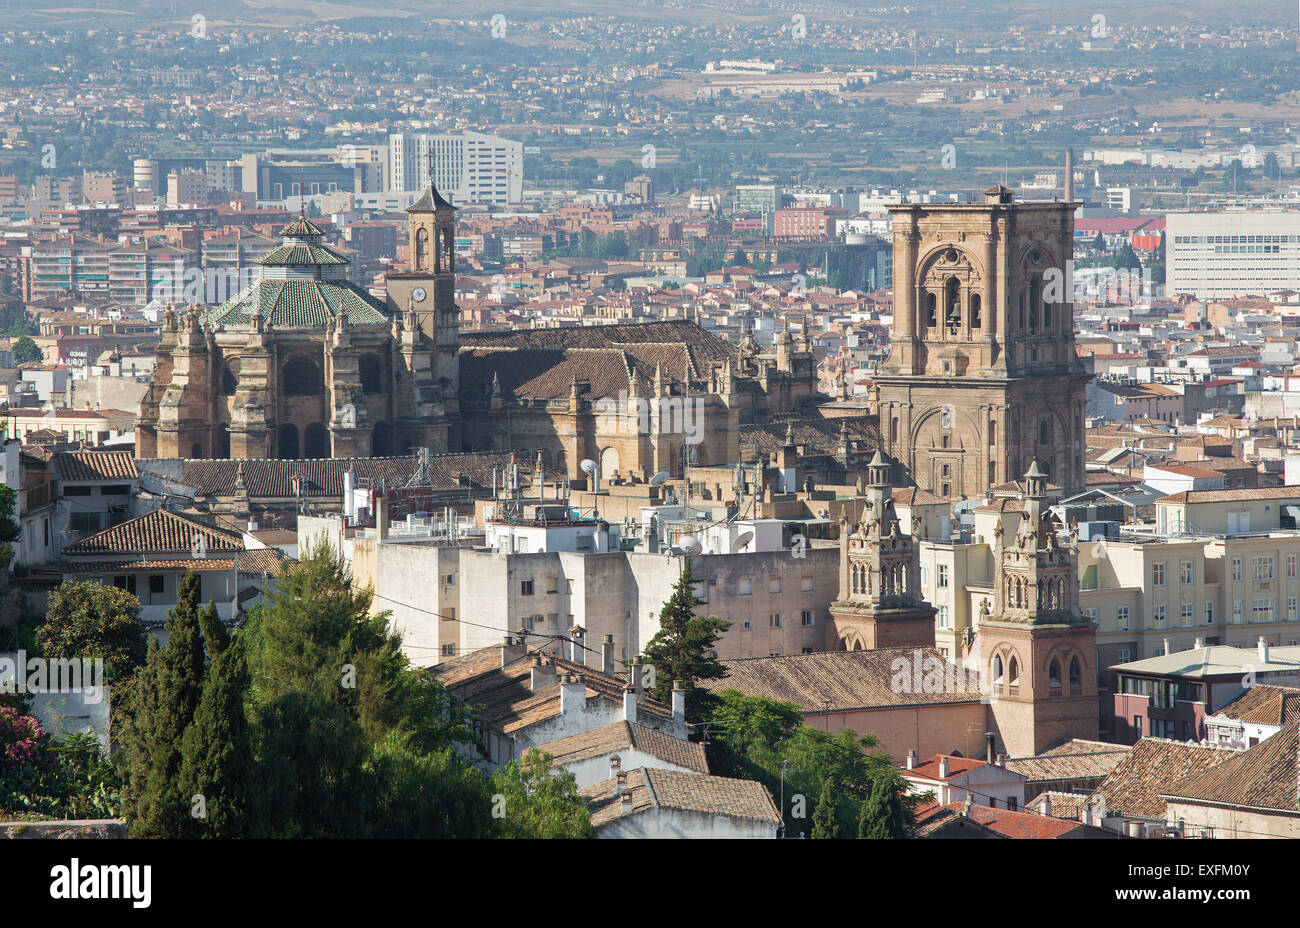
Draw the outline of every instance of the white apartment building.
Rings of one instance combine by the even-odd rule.
[[[441,193],[457,205],[475,203],[497,205],[516,204],[522,201],[523,171],[523,146],[521,142],[481,133],[468,132],[459,135],[414,133],[389,135],[389,192],[413,192],[421,190],[428,181],[429,165],[432,157],[435,184]]]
[[[1167,270],[1166,294],[1190,294],[1199,299],[1222,299],[1300,289],[1300,210],[1251,210],[1241,209],[1198,212],[1171,212],[1166,216]]]

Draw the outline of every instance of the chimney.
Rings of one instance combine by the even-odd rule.
[[[1074,169],[1074,158],[1072,148],[1067,147],[1065,155],[1064,200],[1071,203],[1074,199],[1074,181],[1073,177]]]
[[[1166,656],[1172,653],[1172,652],[1170,639],[1166,637],[1163,640],[1163,652]]]
[[[526,648],[521,642],[517,642],[513,635],[505,635],[503,639],[503,643],[501,647],[501,667],[505,667],[514,661],[524,656]]]
[[[914,748],[908,750],[906,761],[906,769],[911,770],[915,769],[917,761],[917,750]]]
[[[582,711],[586,704],[586,689],[584,676],[580,674],[566,675],[561,676],[560,697],[561,714],[566,717]]]
[[[1094,823],[1093,810],[1091,803],[1086,803],[1084,809],[1084,824],[1091,827]]]
[[[1050,795],[1050,792],[1044,793],[1044,799],[1041,806],[1043,816],[1052,816],[1052,807]]]
[[[616,794],[620,796],[624,795],[626,791],[626,783],[627,775],[625,771],[620,769],[612,775],[615,780]]]
[[[383,542],[388,536],[388,502],[385,496],[379,495],[374,498],[374,508],[376,532],[376,539]]]
[[[609,759],[610,778],[617,780],[620,776],[624,776],[621,771],[621,757],[617,754],[612,754]]]
[[[1260,635],[1257,642],[1257,652],[1259,661],[1266,665],[1269,661],[1269,654],[1270,646],[1266,639]]]
[[[570,630],[571,648],[571,660],[577,663],[586,663],[585,654],[585,629],[575,624]]]
[[[640,655],[636,655],[633,659],[631,669],[631,676],[630,683],[638,696],[642,694],[643,690],[642,665],[642,660]]]
[[[947,778],[949,774],[949,761],[947,755],[942,755],[939,757],[938,768],[938,776],[941,778]]]
[[[544,662],[542,655],[537,654],[533,656],[530,675],[530,688],[534,693],[538,692],[555,681],[556,677],[555,667],[553,663]]]
[[[1200,650],[1203,646],[1203,640],[1201,637],[1194,638],[1193,650]]]
[[[1000,767],[1005,767],[1009,756],[1005,753],[999,753],[996,758],[996,765]]]
[[[605,634],[602,640],[602,671],[607,674],[611,675],[616,673],[614,654],[614,639],[612,634]]]
[[[625,688],[623,699],[623,717],[625,722],[634,724],[637,720],[637,695],[633,687],[629,686]]]
[[[992,732],[986,732],[986,763],[993,764],[995,760],[995,734]]]
[[[686,692],[683,681],[679,680],[674,680],[671,696],[671,708],[673,719],[679,721],[684,721],[685,716]]]
[[[967,792],[963,805],[963,813],[969,817],[973,811],[973,798],[971,794]]]

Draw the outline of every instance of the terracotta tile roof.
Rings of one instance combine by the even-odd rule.
[[[1191,775],[1225,763],[1239,752],[1230,749],[1147,737],[1140,740],[1092,794],[1104,798],[1106,811],[1156,820],[1164,820],[1166,807],[1160,794]]]
[[[1078,822],[1055,817],[972,804],[969,810],[963,810],[961,804],[949,804],[946,808],[961,812],[978,823],[1008,838],[1017,839],[1059,839],[1085,826]],[[1096,832],[1101,829],[1089,829]]]
[[[1028,810],[1037,814],[1049,814],[1044,812],[1046,801],[1050,798],[1051,806],[1050,817],[1079,821],[1082,821],[1089,797],[1087,794],[1052,791],[1044,791],[1033,798],[1027,805]]]
[[[633,748],[667,762],[701,774],[709,773],[703,744],[685,740],[640,724],[621,721],[546,743],[542,748],[553,756],[556,764],[565,765]]]
[[[917,810],[915,824],[911,832],[911,837],[916,838],[938,837],[942,838],[957,837],[956,832],[965,832],[961,837],[973,837],[997,839],[1003,839],[1007,836],[963,815],[960,806],[953,807],[931,804]]]
[[[199,543],[209,552],[230,552],[243,550],[242,540],[237,534],[215,529],[196,521],[166,510],[158,509],[83,538],[63,550],[66,555],[77,556],[100,554],[146,554],[183,553],[189,557]]]
[[[936,755],[920,763],[910,770],[903,770],[904,775],[914,775],[938,782],[945,782],[970,771],[987,765],[985,761],[952,755]],[[948,775],[941,777],[939,771],[940,758],[948,758]]]
[[[1199,771],[1166,786],[1161,792],[1162,798],[1178,798],[1210,804],[1224,804],[1255,809],[1300,814],[1298,798],[1298,749],[1300,745],[1300,725],[1291,722],[1287,727],[1245,751],[1231,754],[1221,763],[1207,770]]]
[[[607,675],[586,665],[546,654],[553,663],[556,676],[536,693],[530,687],[532,661],[533,651],[500,667],[500,647],[490,647],[450,659],[431,668],[435,677],[446,686],[447,690],[488,724],[507,734],[558,715],[561,711],[559,674],[580,674],[584,676],[587,702],[604,699],[621,706],[626,682],[623,677]],[[644,694],[638,701],[638,713],[664,720],[672,719],[671,709]]]
[[[1101,779],[1110,773],[1128,754],[1130,746],[1087,741],[1074,740],[1034,756],[1019,758],[1009,758],[1006,763],[1007,769],[1023,775],[1031,782]]]
[[[101,575],[151,571],[157,572],[170,571],[229,572],[234,568],[234,559],[228,558],[205,558],[141,559],[125,561],[111,561],[77,562],[69,564],[66,568],[66,573],[81,575]]]
[[[625,816],[660,808],[754,820],[771,824],[774,829],[782,824],[781,816],[767,788],[757,781],[726,778],[708,775],[643,767],[626,772],[626,788],[633,797],[630,803],[623,803],[617,792],[617,780],[609,779],[582,789],[580,793],[592,806],[592,826],[599,827]]]
[[[1212,714],[1241,722],[1281,726],[1288,716],[1300,711],[1300,689],[1268,684],[1256,684],[1249,687],[1240,695]]]
[[[1157,498],[1156,503],[1207,503],[1246,500],[1285,499],[1300,499],[1300,486],[1278,486],[1276,487],[1265,487],[1193,491],[1185,491]]]
[[[742,426],[738,434],[743,459],[752,460],[755,456],[766,457],[784,446],[787,426],[792,426],[795,445],[804,447],[804,454],[838,454],[842,424],[847,424],[849,441],[857,443],[858,450],[875,449],[880,443],[880,434],[874,416],[855,416],[839,418],[815,418],[771,421],[758,425]]]
[[[830,652],[721,661],[730,674],[724,679],[700,681],[702,687],[717,692],[733,689],[747,695],[794,703],[805,712],[839,711],[900,706],[960,704],[980,702],[980,695],[966,677],[969,693],[895,693],[893,661],[902,660],[911,668],[915,647],[863,651]],[[948,664],[935,648],[922,648],[922,661],[933,658]]]
[[[132,480],[139,477],[133,453],[129,451],[90,451],[62,452],[52,454],[50,461],[57,478],[64,481]]]

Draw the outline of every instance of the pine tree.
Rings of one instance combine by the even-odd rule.
[[[174,837],[188,833],[191,799],[181,796],[179,785],[182,740],[202,696],[205,659],[199,616],[200,575],[191,571],[181,579],[177,603],[166,620],[167,645],[161,648],[150,638],[145,664],[135,678],[129,704],[123,743],[127,764],[127,786],[124,798],[124,810],[132,837]]]
[[[716,701],[708,692],[696,686],[698,680],[725,678],[727,669],[714,655],[714,647],[732,623],[715,617],[696,616],[695,608],[704,602],[694,595],[690,560],[686,558],[682,571],[670,597],[662,608],[659,619],[659,630],[646,646],[645,660],[655,668],[655,684],[650,693],[658,700],[666,704],[670,703],[673,681],[682,680],[686,688],[686,714],[688,720],[699,721]]]
[[[249,683],[243,644],[238,638],[230,643],[218,619],[218,641],[213,644],[220,649],[209,667],[198,706],[182,740],[182,759],[179,776],[179,792],[182,797],[202,797],[203,816],[190,816],[190,834],[201,837],[231,838],[249,836],[254,773],[249,726],[244,705]]]
[[[823,782],[821,793],[814,811],[811,838],[816,839],[830,839],[839,837],[838,815],[837,801],[834,784],[830,778]]]

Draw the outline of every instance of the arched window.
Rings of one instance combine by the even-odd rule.
[[[229,430],[227,425],[221,424],[217,431],[215,452],[214,457],[222,459],[230,459],[230,454],[231,443]]]
[[[981,297],[977,292],[970,295],[970,320],[969,327],[973,330],[982,328],[982,310]]]
[[[392,451],[389,426],[384,421],[375,424],[372,430],[371,453],[373,457],[383,457],[392,455]]]
[[[1009,669],[1008,673],[1010,686],[1018,686],[1020,681],[1020,671],[1018,659],[1013,655],[1009,661]]]
[[[387,392],[383,382],[383,365],[381,359],[376,354],[363,354],[359,362],[359,373],[363,395],[369,395],[381,394]]]
[[[286,363],[282,371],[282,389],[285,396],[319,396],[323,394],[323,382],[320,367],[311,359],[304,357],[294,357]]]
[[[895,443],[898,441],[899,427],[899,418],[894,416],[891,420],[890,433],[890,440]]]
[[[323,459],[331,457],[331,443],[329,433],[323,424],[317,422],[309,425],[304,429],[303,456],[310,459]]]
[[[221,379],[221,394],[225,396],[231,396],[235,395],[237,388],[237,380],[229,365],[223,365]]]
[[[415,270],[427,270],[428,254],[428,230],[424,228],[417,229],[415,240]]]
[[[1028,328],[1031,333],[1037,330],[1038,314],[1041,301],[1041,283],[1039,278],[1035,275],[1030,281],[1028,304]]]
[[[599,463],[600,476],[602,480],[607,480],[617,474],[619,467],[619,457],[618,450],[613,447],[608,447],[601,452]]]
[[[1060,665],[1058,660],[1053,658],[1049,666],[1049,688],[1054,691],[1059,691],[1062,685],[1061,678]]]
[[[1082,683],[1082,672],[1081,665],[1077,657],[1071,659],[1069,667],[1069,681],[1072,690],[1077,687],[1081,687]]]
[[[992,659],[992,681],[994,686],[1001,686],[1004,681],[1004,668],[1002,659],[1000,655],[995,655]]]
[[[293,424],[287,424],[280,427],[278,442],[278,458],[283,459],[295,459],[299,457],[299,435],[298,430]]]
[[[952,331],[956,331],[960,326],[961,322],[960,315],[960,285],[956,277],[949,277],[945,284],[945,325]]]
[[[937,317],[937,296],[932,292],[927,292],[925,296],[926,320],[927,327],[934,327],[938,324]]]
[[[198,459],[204,457],[201,444],[196,443],[192,445],[192,450],[191,459]]]
[[[1045,418],[1040,421],[1039,432],[1039,444],[1047,446],[1052,444],[1052,427],[1050,419]]]

